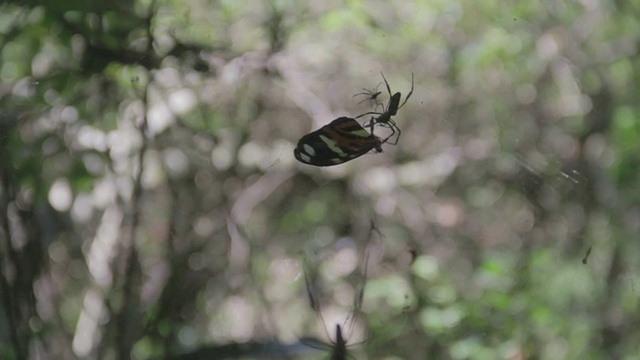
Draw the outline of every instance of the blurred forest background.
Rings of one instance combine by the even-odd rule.
[[[326,358],[328,354],[303,344],[334,337],[335,324],[344,324],[356,359],[638,359],[640,344],[640,1],[582,1],[220,0],[4,0],[0,6],[0,359],[119,359]],[[338,118],[371,111],[370,103],[352,95],[381,83],[383,71],[393,92],[408,93],[415,75],[415,93],[394,119],[403,131],[398,144],[339,166],[320,168],[298,163],[291,152],[300,137]],[[327,326],[309,305],[302,264],[309,263],[315,297]],[[361,309],[353,304],[366,282]],[[379,100],[389,100],[382,85]]]

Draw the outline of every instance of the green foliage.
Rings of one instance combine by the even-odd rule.
[[[182,358],[182,354],[212,358],[305,357],[297,338],[314,333],[323,338],[321,315],[330,331],[339,321],[369,340],[354,353],[361,359],[632,359],[638,348],[640,248],[637,243],[640,172],[639,41],[638,2],[369,1],[307,2],[294,0],[248,1],[10,1],[0,6],[0,239],[1,281],[0,358]],[[382,70],[395,91],[406,94],[413,73],[416,92],[395,118],[402,134],[396,147],[385,144],[381,154],[368,154],[338,167],[316,168],[297,163],[291,152],[298,138],[339,116],[354,116],[372,110],[352,96],[379,83]],[[304,257],[318,259],[316,272],[325,285],[312,310],[300,266]],[[352,306],[362,284],[365,257],[369,262],[361,314]],[[383,103],[390,96],[381,85]]]

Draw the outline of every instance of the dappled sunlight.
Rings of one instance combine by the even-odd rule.
[[[163,132],[175,123],[175,118],[172,113],[168,105],[164,102],[160,102],[155,104],[149,109],[148,118],[148,128],[151,134],[157,134]]]
[[[254,326],[254,307],[250,304],[242,297],[229,297],[222,306],[221,310],[222,318],[218,320],[226,324],[224,334],[217,334],[215,328],[219,328],[219,326],[211,326],[212,334],[218,335],[217,337],[220,339],[228,338],[237,341],[246,341],[252,338]]]
[[[638,200],[640,137],[636,55],[639,40],[633,3],[611,5],[599,0],[545,3],[437,2],[340,2],[224,1],[215,4],[191,0],[183,2],[134,2],[96,9],[82,2],[43,2],[37,7],[12,1],[0,7],[0,286],[5,315],[0,321],[0,358],[180,359],[184,358],[313,359],[348,354],[357,359],[558,359],[619,357],[640,352],[633,322],[640,285]],[[336,343],[337,324],[347,344],[365,343],[341,350]],[[329,353],[306,346],[324,342]]]
[[[393,191],[397,183],[396,177],[392,170],[385,167],[376,167],[363,172],[362,174],[356,178],[355,190],[363,195],[380,194],[384,194],[388,192]]]
[[[357,249],[352,247],[344,247],[337,250],[324,264],[324,268],[321,269],[329,281],[334,281],[347,275],[353,272],[359,265]],[[353,298],[352,294],[346,298]]]
[[[58,211],[64,212],[68,210],[71,206],[73,200],[73,196],[71,188],[69,182],[65,179],[59,179],[53,183],[49,192],[48,200],[52,207]]]
[[[411,162],[398,166],[397,170],[400,184],[407,186],[428,186],[435,187],[442,183],[456,168],[462,160],[460,148],[453,148],[446,152],[426,158],[422,161]]]
[[[107,316],[106,310],[102,298],[98,292],[94,290],[90,290],[85,293],[82,312],[80,314],[76,327],[75,335],[73,339],[73,349],[75,354],[80,357],[84,357],[91,353],[100,342],[103,333],[100,329],[100,325],[106,321],[105,316]]]
[[[87,255],[87,267],[95,283],[102,288],[107,289],[112,285],[113,275],[111,267],[111,263],[117,252],[116,246],[119,234],[119,227],[121,223],[123,215],[121,211],[113,206],[105,210],[95,236],[89,247]]]

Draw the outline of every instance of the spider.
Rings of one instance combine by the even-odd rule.
[[[347,348],[356,344],[348,344],[348,341],[353,331],[355,322],[356,322],[360,313],[363,300],[367,274],[368,260],[368,254],[365,254],[364,267],[364,282],[359,288],[354,298],[354,303],[352,313],[348,316],[343,325],[336,323],[335,330],[335,340],[330,340],[330,344],[321,343],[317,345],[306,341],[301,340],[302,342],[311,347],[320,349],[325,348],[330,348],[330,360],[345,360],[349,356]],[[304,266],[304,275],[306,291],[309,299],[310,305],[323,324],[327,338],[330,338],[324,318],[321,312],[317,297],[317,272],[313,271],[307,262]],[[348,333],[344,337],[343,329],[349,328]]]
[[[367,115],[373,115],[367,124],[364,126],[369,128],[371,133],[373,133],[375,125],[378,124],[384,127],[391,129],[391,134],[380,142],[385,143],[397,132],[398,134],[393,142],[389,141],[389,144],[396,145],[402,132],[391,117],[396,115],[399,109],[404,106],[413,93],[414,87],[414,76],[412,73],[412,82],[411,89],[402,103],[400,103],[402,94],[399,92],[392,94],[390,87],[383,73],[381,73],[388,92],[390,96],[390,98],[383,112],[367,112],[356,117],[356,119]]]
[[[369,100],[369,103],[372,108],[376,109],[379,107],[377,106],[382,106],[382,102],[381,104],[377,99],[379,95],[381,95],[382,91],[378,91],[378,89],[382,83],[381,81],[376,87],[375,90],[371,90],[364,88],[362,88],[363,92],[358,93],[354,95],[353,96],[353,97],[360,96],[365,96],[365,98],[357,103],[360,104],[365,101]]]

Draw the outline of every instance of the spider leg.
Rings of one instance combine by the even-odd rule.
[[[378,101],[377,96],[382,92],[378,92],[376,96],[370,98],[370,106],[374,108],[376,111],[379,106],[383,106],[381,102]]]
[[[377,112],[368,112],[361,114],[354,118],[356,119],[360,118],[364,116],[373,114],[376,115],[381,115],[381,113]]]
[[[369,123],[363,126],[368,129],[369,127],[371,135],[375,137],[376,138],[378,142],[375,147],[376,152],[378,153],[382,153],[383,151],[381,146],[384,142],[382,139],[374,135],[374,125],[375,127],[374,117],[372,117],[369,121]]]
[[[404,101],[398,108],[399,110],[402,106],[406,105],[405,104],[411,96],[413,92],[414,88],[414,75],[412,72],[412,83],[410,91],[406,97]]]
[[[381,141],[381,143],[388,143],[391,145],[397,145],[399,138],[401,134],[401,130],[400,129],[393,120],[389,120],[388,122],[374,122],[373,125],[374,125],[378,124],[379,126],[389,128],[391,132],[388,136]],[[389,140],[397,133],[397,135],[393,141]]]
[[[355,95],[367,95],[367,97],[357,103],[358,104],[360,104],[368,100],[370,103],[370,105],[372,101],[376,103],[374,104],[378,104],[377,100],[376,99],[377,95],[381,92],[377,92],[379,93],[372,94],[376,96],[372,96],[371,94],[363,94],[365,93],[357,94]]]
[[[375,89],[371,89],[371,90],[366,88],[362,88],[363,92],[358,93],[352,96],[354,97],[360,95],[364,95],[372,97],[378,96],[378,95],[382,92],[378,90],[382,82],[379,82],[376,87]]]
[[[318,302],[317,285],[314,280],[317,276],[317,272],[311,269],[311,265],[310,260],[305,258],[303,262],[303,269],[305,284],[306,291],[309,298],[310,305],[316,314],[316,316],[320,318],[326,335],[328,339],[332,339],[328,333],[326,323],[323,316],[321,312],[320,306]]]
[[[389,141],[389,139],[393,136],[394,132],[393,131],[390,135],[385,138],[381,140],[381,144],[383,144],[388,142],[390,143],[388,144],[395,145],[394,143],[390,142]]]
[[[372,135],[374,135],[374,131],[375,119],[376,118],[372,117],[371,118],[369,121],[368,125],[366,125],[364,126],[369,128]]]
[[[359,96],[360,95],[364,95],[369,97],[376,93],[372,90],[366,89],[367,88],[362,88],[363,92],[357,93],[352,96],[353,97]]]
[[[397,128],[395,125],[391,124],[388,125],[390,125],[391,133],[387,138],[387,142],[392,145],[396,145],[398,140],[396,137],[395,141],[391,141],[388,139],[391,139],[396,133]]]
[[[385,83],[386,87],[390,97],[392,96],[392,95],[389,84],[388,84],[387,80],[382,72],[381,73],[381,74]]]
[[[370,106],[374,108],[375,110],[381,104],[378,100],[378,98],[382,92],[378,90],[382,82],[380,82],[376,85],[375,89],[372,89],[362,88],[363,91],[353,95],[353,97],[360,96],[364,96],[366,97],[362,100],[357,103],[360,104],[365,101],[369,100]]]
[[[401,135],[401,131],[399,127],[397,126],[393,120],[390,120],[390,124],[392,129],[392,134],[390,135],[394,135],[397,131],[397,136],[396,136],[394,141],[393,142],[389,141],[389,144],[394,145],[396,145],[398,142]]]

